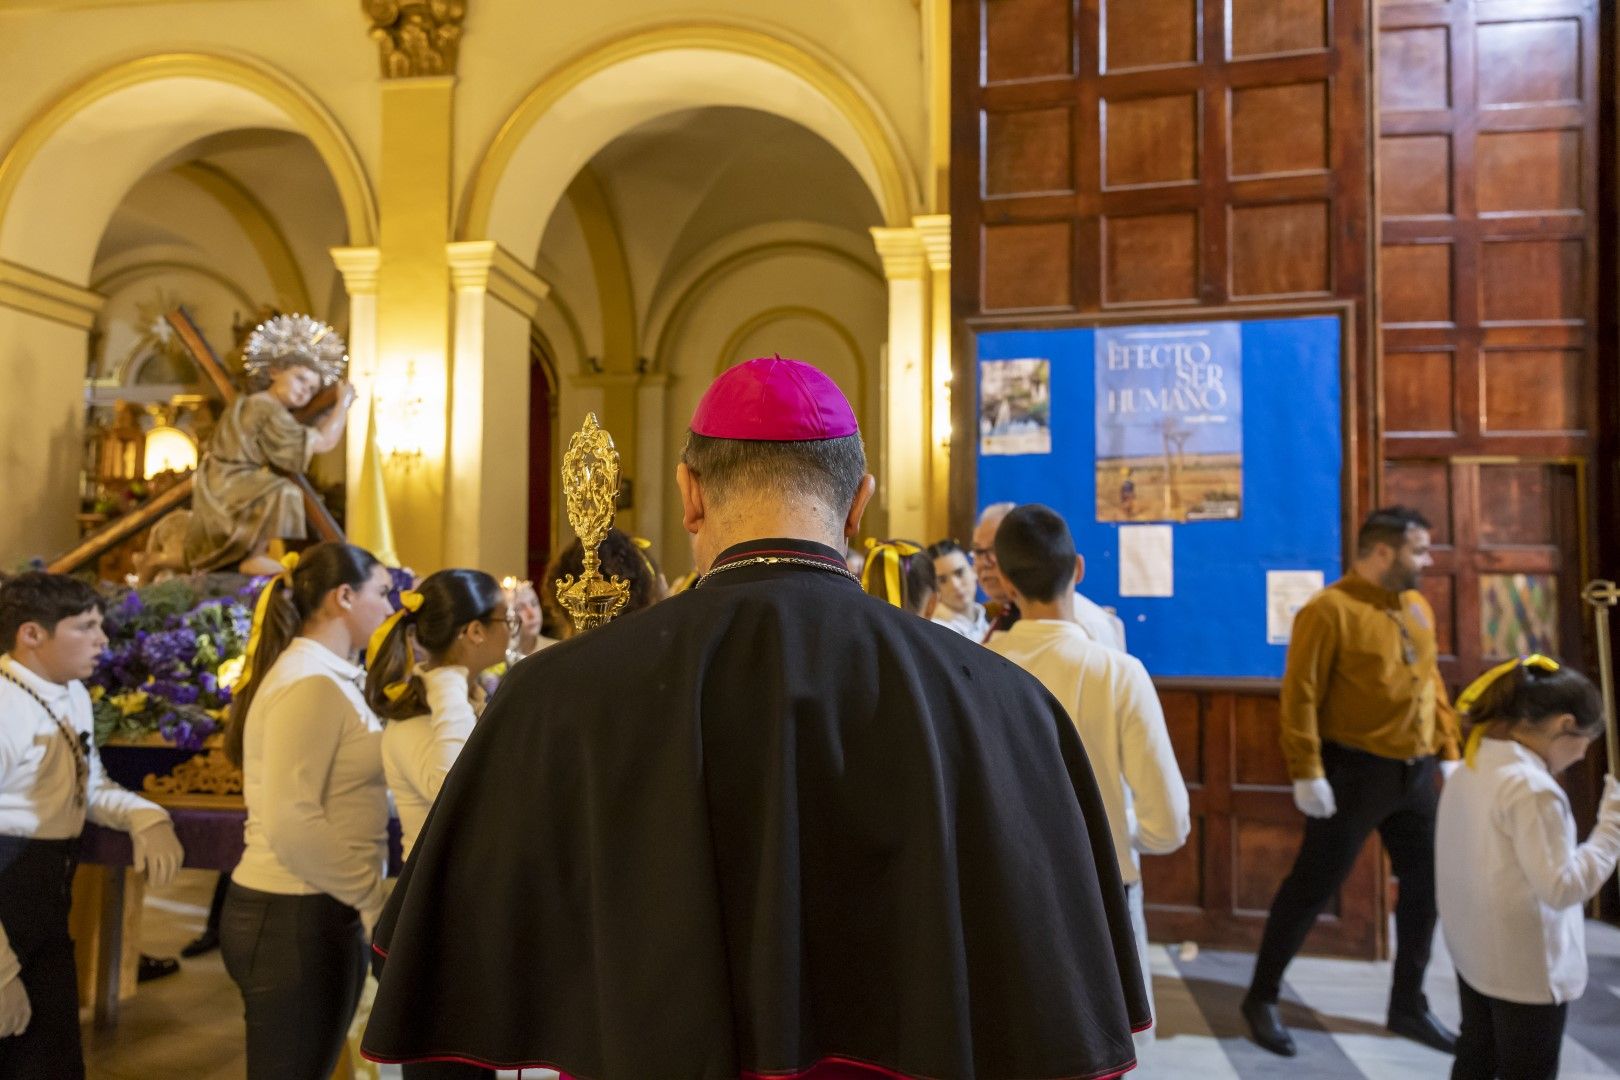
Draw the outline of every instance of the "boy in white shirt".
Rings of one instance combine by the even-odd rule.
[[[166,811],[116,784],[105,775],[91,737],[93,726],[90,698],[81,681],[91,674],[108,641],[102,629],[101,599],[87,584],[66,576],[29,572],[0,584],[0,765],[0,1077],[48,1077],[71,1080],[84,1077],[79,1031],[75,957],[67,923],[79,840],[85,821],[131,833],[134,866],[156,887],[168,883],[184,857]]]
[[[1047,507],[1032,503],[1009,512],[996,532],[995,551],[1001,577],[1021,611],[1021,620],[991,638],[987,646],[1031,673],[1065,706],[1080,735],[1108,811],[1111,834],[1127,893],[1144,974],[1149,970],[1139,853],[1166,854],[1181,848],[1190,831],[1189,802],[1155,689],[1140,660],[1096,642],[1075,620],[1075,585],[1084,568],[1064,518]],[[1137,1036],[1139,1055],[1152,1043],[1151,1029]]]
[[[1556,1076],[1569,1002],[1583,995],[1588,977],[1582,905],[1606,883],[1620,857],[1620,784],[1607,776],[1596,824],[1585,842],[1578,845],[1569,799],[1555,777],[1583,757],[1604,728],[1600,695],[1586,677],[1538,654],[1500,666],[1480,677],[1457,701],[1471,725],[1463,767],[1445,781],[1436,823],[1436,893],[1442,928],[1457,972],[1462,1019],[1452,1080],[1488,1080],[1495,1077],[1551,1078]]]

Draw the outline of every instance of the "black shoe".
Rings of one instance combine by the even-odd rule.
[[[217,932],[210,930],[205,930],[201,935],[183,947],[180,951],[180,956],[184,958],[191,958],[205,954],[219,948],[220,942]]]
[[[180,970],[180,965],[178,960],[170,958],[158,958],[144,955],[140,955],[137,971],[137,982],[143,983],[167,977],[176,973]]]
[[[1446,1028],[1430,1010],[1424,1009],[1420,1011],[1393,1011],[1388,1015],[1387,1026],[1392,1033],[1408,1038],[1446,1054],[1454,1055],[1456,1051],[1457,1035]]]
[[[1287,1028],[1281,1020],[1277,1004],[1246,997],[1241,1004],[1241,1012],[1248,1024],[1254,1041],[1265,1049],[1280,1056],[1291,1057],[1296,1055],[1297,1048]]]

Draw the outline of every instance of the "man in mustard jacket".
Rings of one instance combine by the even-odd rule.
[[[1374,511],[1360,527],[1351,572],[1316,596],[1297,614],[1289,646],[1281,699],[1281,744],[1293,781],[1295,802],[1308,819],[1300,850],[1271,907],[1243,1012],[1257,1043],[1274,1053],[1292,1057],[1297,1049],[1276,1008],[1284,970],[1301,947],[1316,918],[1338,892],[1371,832],[1378,830],[1399,881],[1396,949],[1388,1029],[1450,1054],[1457,1038],[1430,1012],[1422,987],[1437,918],[1434,885],[1434,837],[1438,794],[1437,773],[1453,769],[1459,755],[1457,722],[1438,671],[1434,615],[1417,588],[1420,573],[1431,564],[1429,522],[1413,509],[1392,507]]]

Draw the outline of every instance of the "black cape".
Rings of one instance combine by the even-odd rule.
[[[864,1062],[910,1077],[1026,1080],[1115,1076],[1135,1064],[1130,1032],[1150,1022],[1129,915],[1099,791],[1072,721],[1032,676],[975,643],[863,593],[851,579],[824,569],[779,563],[726,570],[692,590],[523,660],[505,679],[449,776],[376,931],[376,950],[386,958],[362,1050],[373,1061],[460,1059],[504,1068],[549,1067],[589,1080],[793,1075],[832,1060]],[[794,549],[840,567],[838,553],[807,541],[769,540],[732,548],[715,565],[752,551]]]

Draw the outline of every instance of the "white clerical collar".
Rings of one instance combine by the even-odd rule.
[[[70,686],[45,679],[7,653],[0,655],[0,664],[4,665],[7,671],[49,704],[66,704],[70,695]]]

